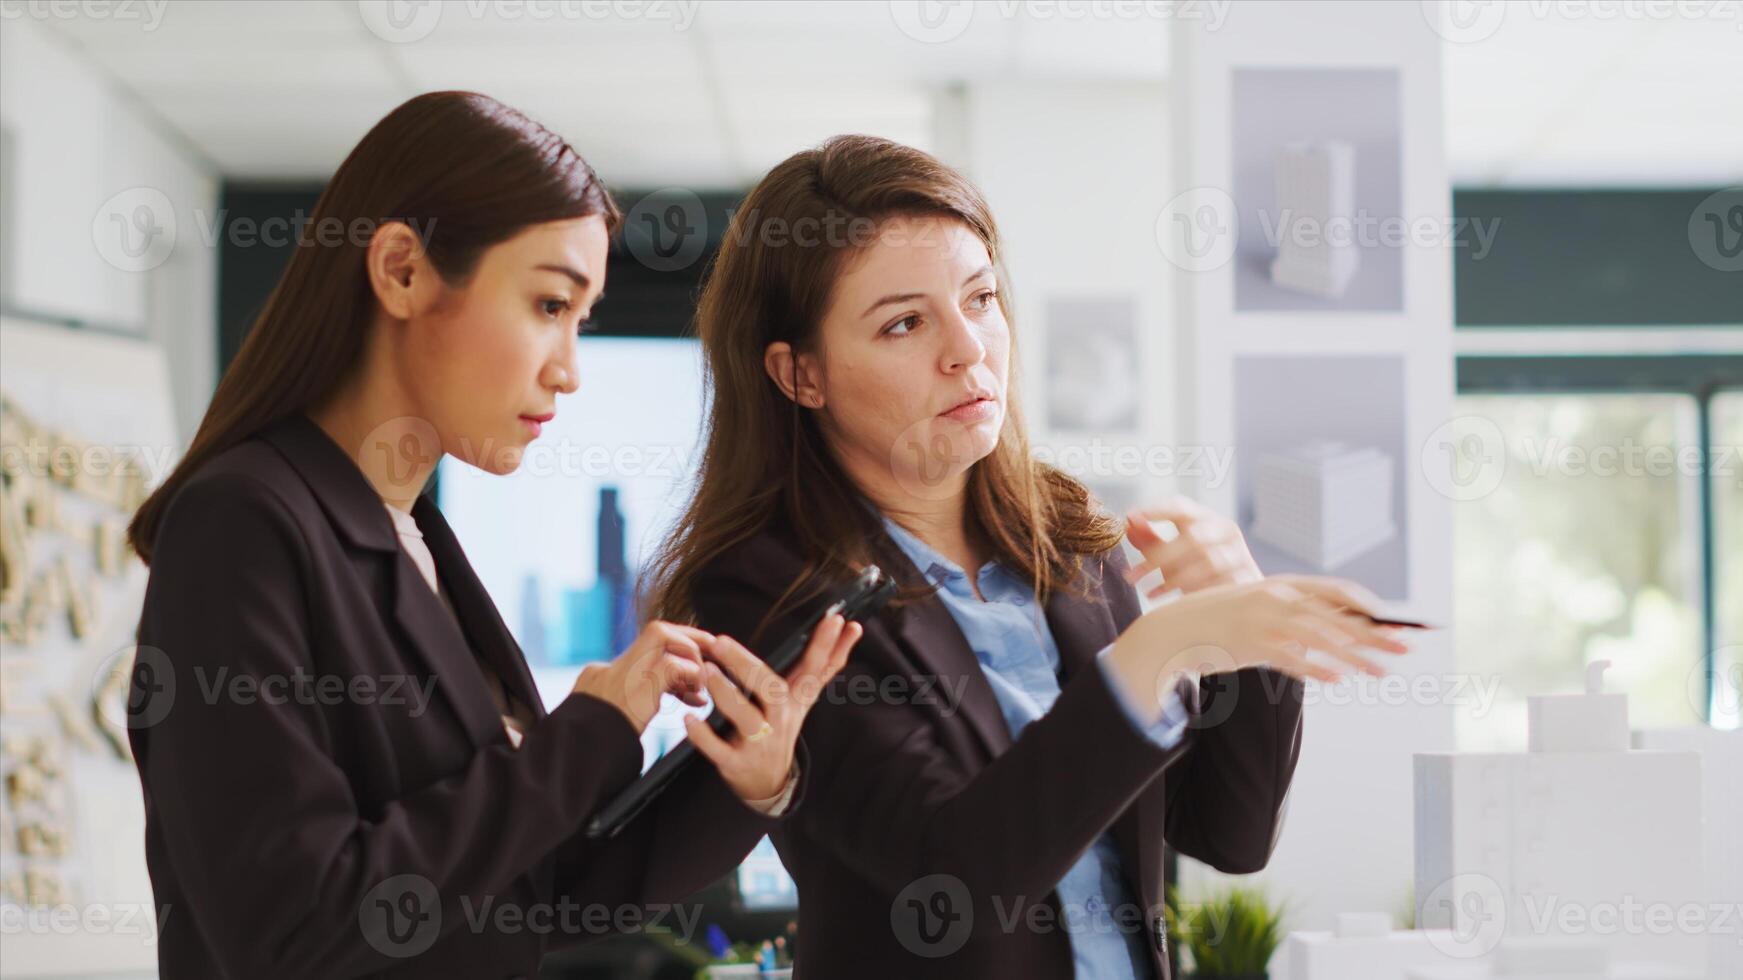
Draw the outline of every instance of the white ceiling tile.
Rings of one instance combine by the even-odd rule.
[[[313,42],[237,45],[204,43],[166,47],[150,38],[133,47],[111,51],[100,58],[105,67],[141,95],[171,98],[184,93],[219,89],[234,99],[243,99],[250,91],[320,97],[335,91],[391,89],[399,84],[376,45],[354,37]]]
[[[362,26],[355,3],[344,0],[248,0],[242,3],[219,0],[170,0],[158,8],[141,0],[109,6],[103,14],[89,12],[74,16],[60,16],[59,10],[79,11],[79,6],[45,7],[45,21],[92,52],[130,48],[145,42],[186,48],[201,44],[224,44],[250,46],[249,42],[294,42],[322,38],[358,37]],[[153,21],[151,10],[160,9],[162,14]]]
[[[415,91],[465,87],[497,96],[565,135],[619,187],[694,181],[700,186],[737,186],[789,153],[834,133],[863,130],[922,144],[930,138],[935,97],[943,86],[1019,77],[1071,80],[1163,76],[1170,22],[1062,15],[1059,8],[998,3],[766,2],[647,5],[647,17],[591,16],[600,5],[459,0],[442,6],[409,37],[372,29],[379,5],[348,0],[172,0],[157,23],[120,17],[46,18],[48,26],[141,98],[227,172],[242,176],[319,177],[329,173],[370,124]],[[1738,180],[1743,162],[1743,87],[1736,82],[1743,46],[1738,17],[1580,16],[1596,6],[1523,3],[1509,6],[1498,31],[1481,41],[1444,47],[1448,169],[1460,185],[1713,183]]]

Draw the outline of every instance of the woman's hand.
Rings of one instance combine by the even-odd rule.
[[[700,706],[706,703],[701,695],[704,680],[702,649],[717,640],[711,633],[695,628],[656,620],[648,623],[631,646],[610,662],[590,664],[583,668],[571,693],[585,693],[604,700],[620,709],[638,733],[643,732],[659,709],[662,694],[671,693],[690,705]]]
[[[1388,628],[1375,625],[1364,616],[1379,608],[1379,600],[1356,583],[1324,577],[1284,575],[1247,583],[1212,586],[1156,608],[1131,623],[1108,654],[1116,678],[1135,703],[1159,706],[1164,693],[1182,674],[1216,674],[1260,665],[1303,680],[1336,681],[1346,673],[1308,659],[1308,650],[1318,650],[1346,666],[1378,677],[1386,672],[1364,655],[1369,651],[1399,654],[1409,651]]]
[[[864,631],[860,623],[847,623],[840,614],[831,614],[818,625],[791,680],[781,678],[760,659],[730,637],[717,636],[711,649],[714,660],[705,665],[705,683],[717,709],[732,723],[734,730],[725,738],[715,733],[701,717],[686,716],[685,725],[689,739],[715,766],[731,790],[744,801],[764,800],[780,794],[792,769],[796,742],[806,715],[826,685],[844,665],[850,651]]]
[[[1162,506],[1129,512],[1126,525],[1127,538],[1145,559],[1128,570],[1125,580],[1132,585],[1153,572],[1161,572],[1160,583],[1144,592],[1147,599],[1155,599],[1175,589],[1188,594],[1211,586],[1255,582],[1263,577],[1236,522],[1185,497],[1175,497]],[[1177,536],[1165,542],[1150,522],[1169,521],[1177,528]]]

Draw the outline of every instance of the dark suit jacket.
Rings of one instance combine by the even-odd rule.
[[[615,706],[574,693],[546,715],[523,657],[435,505],[423,497],[413,510],[457,615],[450,615],[399,545],[388,514],[350,456],[300,413],[213,459],[176,495],[159,532],[139,632],[130,735],[145,793],[147,861],[163,923],[158,958],[164,978],[531,977],[547,947],[642,923],[729,870],[776,823],[741,804],[709,765],[696,766],[615,840],[593,845],[578,834],[586,818],[638,773],[643,754],[637,734]],[[539,719],[518,750],[511,747],[477,661],[481,655]]]
[[[1130,725],[1092,657],[1141,613],[1135,590],[1123,580],[1126,561],[1118,549],[1085,560],[1089,601],[1057,590],[1045,611],[1061,657],[1062,693],[1049,712],[1013,739],[977,659],[943,603],[932,597],[885,610],[870,622],[842,674],[810,713],[803,733],[813,768],[805,809],[784,822],[773,838],[801,893],[796,975],[806,980],[1071,976],[1070,946],[1054,889],[1071,865],[1110,826],[1141,909],[1123,910],[1128,927],[1142,930],[1158,978],[1169,976],[1162,909],[1164,844],[1228,873],[1251,873],[1263,868],[1273,850],[1299,749],[1302,693],[1299,682],[1269,670],[1250,669],[1182,682],[1178,689],[1194,719],[1179,745],[1164,752]],[[803,563],[789,537],[772,527],[706,568],[694,593],[700,627],[750,637]],[[877,561],[907,587],[923,583],[919,570],[881,533]],[[784,617],[769,629],[776,637],[788,630]]]

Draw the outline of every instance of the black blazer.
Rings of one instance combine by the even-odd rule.
[[[1194,718],[1180,744],[1164,752],[1131,726],[1091,658],[1141,613],[1136,591],[1122,578],[1127,564],[1119,548],[1084,562],[1089,600],[1057,590],[1044,610],[1060,653],[1062,691],[1053,708],[1013,739],[979,663],[945,606],[934,597],[887,609],[870,622],[844,670],[807,717],[804,735],[814,769],[805,807],[772,836],[801,893],[796,975],[806,980],[1071,976],[1073,963],[1054,886],[1093,842],[1110,826],[1139,903],[1129,925],[1143,931],[1157,977],[1169,976],[1162,908],[1164,844],[1228,873],[1250,873],[1264,868],[1275,845],[1301,739],[1301,684],[1283,674],[1256,668],[1182,682],[1179,691]],[[771,527],[705,569],[693,596],[704,628],[749,637],[804,564],[789,536]],[[886,534],[873,544],[878,563],[907,587],[923,584],[921,574]]]
[[[148,865],[160,916],[159,965],[164,978],[531,977],[548,947],[639,924],[731,869],[776,822],[744,806],[708,765],[698,765],[614,840],[596,845],[578,835],[585,819],[638,773],[643,753],[637,734],[618,709],[595,697],[572,694],[546,715],[522,655],[434,503],[421,497],[413,510],[457,615],[450,615],[398,543],[389,515],[353,460],[308,418],[299,413],[203,465],[172,501],[158,536],[138,637],[130,736],[144,790]],[[509,693],[534,709],[540,720],[513,749],[486,686],[477,655],[495,667]]]

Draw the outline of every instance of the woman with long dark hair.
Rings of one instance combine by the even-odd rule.
[[[164,977],[533,976],[547,947],[649,920],[651,904],[675,902],[727,871],[798,802],[798,730],[818,686],[840,668],[860,629],[831,616],[816,632],[791,688],[731,638],[656,620],[610,665],[589,665],[561,705],[546,713],[522,655],[424,487],[444,454],[494,473],[510,473],[577,376],[574,339],[604,287],[607,245],[620,213],[590,168],[568,143],[509,107],[474,93],[436,92],[408,100],[371,129],[327,184],[284,275],[224,377],[185,458],[136,514],[129,536],[151,570],[138,636],[129,729],[146,800],[146,855],[162,922],[158,956]],[[591,841],[581,827],[641,769],[640,735],[666,692],[700,705],[704,688],[735,726],[729,739],[690,719],[687,732],[705,758],[614,838]]]
[[[1032,458],[1017,405],[1015,353],[999,237],[988,206],[968,180],[925,153],[880,139],[846,136],[789,158],[766,176],[736,211],[702,295],[697,316],[713,398],[696,494],[656,564],[655,615],[744,636],[780,633],[811,594],[875,561],[905,585],[903,599],[869,622],[856,654],[804,724],[812,767],[806,805],[772,835],[800,890],[796,972],[803,977],[1164,977],[1163,843],[1229,873],[1254,872],[1269,860],[1299,749],[1302,679],[1341,676],[1307,653],[1323,650],[1344,668],[1378,672],[1365,653],[1406,649],[1364,616],[1375,600],[1346,581],[1260,575],[1235,525],[1184,501],[1120,521],[1098,510],[1080,482]],[[1155,573],[1185,596],[1141,614],[1134,583]],[[1146,557],[1132,569],[1117,546],[1123,532]],[[1165,542],[1148,523],[1165,516],[1185,533]]]

